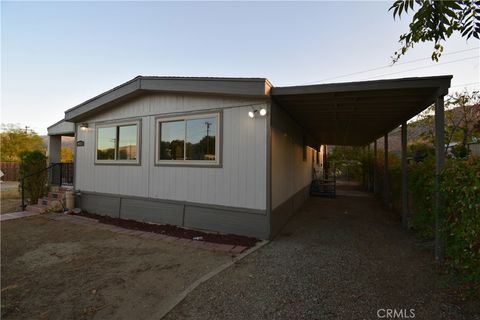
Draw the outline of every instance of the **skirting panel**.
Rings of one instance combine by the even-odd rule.
[[[120,198],[115,196],[100,195],[94,194],[84,194],[82,193],[80,201],[81,201],[81,208],[91,213],[93,213],[110,216],[116,218],[120,218]]]
[[[268,216],[266,215],[249,213],[236,211],[222,210],[211,208],[186,205],[185,210],[185,216],[184,225],[187,227],[211,230],[217,230],[226,233],[236,234],[256,237],[265,239],[269,237],[269,233]]]
[[[121,219],[130,219],[139,221],[163,224],[182,225],[183,221],[183,212],[184,206],[181,204],[169,203],[137,199],[122,198],[121,202],[120,215]]]
[[[121,195],[101,194],[86,192],[82,192],[80,201],[82,209],[92,213],[126,219],[162,224],[169,224],[191,228],[201,229],[226,233],[249,236],[265,239],[269,237],[270,228],[268,215],[263,211],[239,208],[197,204],[185,202],[133,197]]]
[[[272,210],[271,216],[270,227],[271,225],[270,237],[273,238],[282,228],[288,221],[300,208],[303,204],[309,197],[309,185],[295,194],[287,200]]]

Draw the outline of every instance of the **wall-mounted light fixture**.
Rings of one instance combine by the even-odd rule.
[[[83,123],[80,125],[80,129],[83,131],[86,131],[88,128],[88,123]]]
[[[264,108],[262,108],[259,110],[252,108],[252,110],[248,112],[248,116],[251,118],[253,118],[255,117],[257,113],[261,116],[263,117],[264,116],[267,114],[267,110]]]

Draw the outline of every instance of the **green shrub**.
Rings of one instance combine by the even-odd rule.
[[[446,253],[448,265],[459,275],[461,279],[467,281],[472,289],[480,296],[480,158],[470,157],[465,160],[449,160],[442,175],[441,189],[445,197],[445,213],[446,217],[443,231],[446,241]]]
[[[427,157],[436,155],[435,154],[435,150],[432,144],[426,142],[418,141],[419,142],[412,143],[408,145],[408,155],[413,158],[414,161],[419,162],[423,161],[428,158]]]
[[[47,163],[47,159],[43,152],[39,151],[25,151],[20,154],[21,160],[19,170],[20,176],[24,176],[32,173],[37,172],[45,168]],[[25,178],[24,184],[24,188],[26,196],[30,199],[30,204],[36,204],[39,198],[45,194],[47,190],[47,173],[48,172],[44,171],[39,174],[34,175],[30,177]]]
[[[462,288],[468,288],[473,295],[480,297],[480,158],[471,156],[466,158],[457,158],[447,159],[440,180],[440,188],[444,198],[445,213],[445,223],[441,231],[445,240],[446,267],[460,281]],[[435,236],[435,163],[434,151],[429,145],[417,144],[410,146],[409,152],[415,161],[408,165],[408,179],[410,226],[416,234],[425,239],[433,240]],[[390,152],[389,157],[389,191],[390,206],[400,217],[401,207],[401,163],[398,157]],[[376,183],[379,196],[384,197],[384,189],[385,177],[383,159],[383,152],[379,150],[376,165]],[[368,173],[371,166],[369,157],[361,158],[363,171]]]
[[[480,158],[471,156],[466,159],[447,159],[444,170],[441,176],[441,183],[440,187],[444,197],[445,213],[445,225],[441,231],[445,239],[446,259],[448,270],[458,277],[464,287],[470,288],[474,294],[480,296]],[[435,235],[435,159],[430,150],[420,147],[422,156],[420,162],[414,162],[408,165],[408,178],[410,225],[414,232],[424,239],[433,239]],[[389,159],[389,181],[390,199],[392,208],[399,213],[401,209],[401,169],[398,157],[390,154]],[[377,181],[381,197],[384,183],[383,157],[379,157],[377,165]]]
[[[444,196],[445,214],[445,225],[441,231],[445,238],[446,260],[448,268],[466,285],[471,288],[476,295],[480,295],[480,158],[470,157],[466,159],[448,159],[441,177],[441,190]],[[417,234],[424,238],[433,239],[435,222],[434,206],[435,174],[434,157],[428,157],[422,162],[409,165],[409,190],[411,197],[411,216],[410,225]]]
[[[428,157],[421,162],[410,164],[408,170],[408,184],[411,202],[410,205],[410,212],[411,214],[410,225],[422,238],[431,239],[434,237],[434,227],[435,223],[434,206],[435,171],[434,158]]]

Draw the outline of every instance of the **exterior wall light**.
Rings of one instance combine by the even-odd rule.
[[[83,123],[80,125],[80,129],[83,131],[86,131],[88,128],[88,123]]]
[[[253,109],[252,107],[252,110],[248,112],[248,116],[253,119],[257,113],[261,116],[263,117],[264,116],[267,114],[267,110],[264,108],[259,109],[261,110]]]

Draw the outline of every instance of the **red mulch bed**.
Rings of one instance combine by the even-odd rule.
[[[167,235],[170,236],[179,238],[192,239],[196,237],[202,237],[202,240],[197,240],[207,242],[233,245],[238,246],[253,247],[259,240],[255,238],[231,234],[209,233],[195,230],[187,229],[172,225],[166,224],[165,225],[146,223],[128,219],[112,218],[114,217],[100,215],[83,211],[79,213],[74,213],[72,212],[69,214],[83,216],[97,220],[101,223],[113,225],[128,229],[144,231]]]

